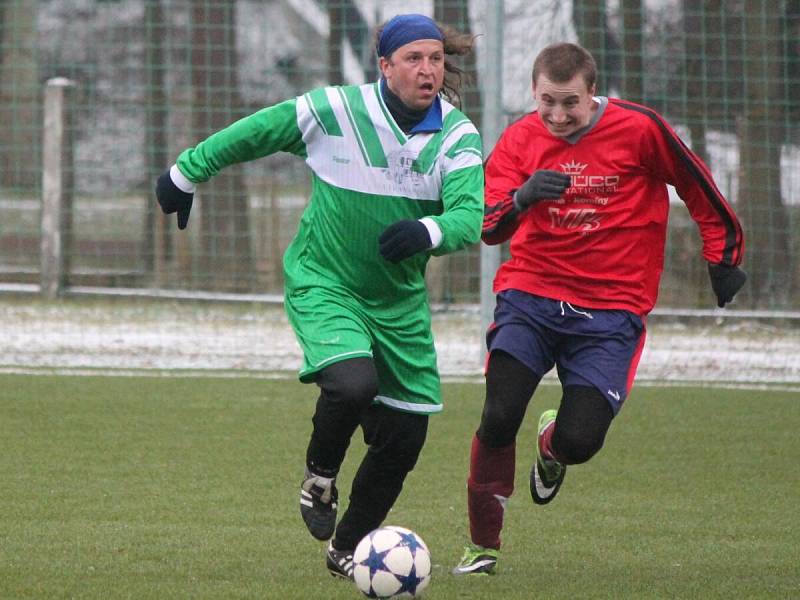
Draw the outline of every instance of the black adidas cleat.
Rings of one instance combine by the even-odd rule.
[[[353,571],[354,573],[353,550],[336,550],[330,542],[326,552],[326,565],[329,571],[332,576],[350,580],[354,580]]]
[[[301,484],[300,497],[300,509],[301,515],[309,531],[314,538],[322,541],[329,540],[334,533],[336,522],[338,502],[338,493],[335,483],[335,478],[329,478],[318,476],[306,471],[305,478]]]

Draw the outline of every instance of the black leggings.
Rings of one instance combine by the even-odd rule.
[[[400,494],[406,477],[414,468],[425,441],[428,427],[428,416],[398,411],[376,403],[367,410],[362,420],[364,440],[368,448],[353,480],[348,508],[337,527],[333,546],[340,550],[354,549],[358,542],[368,533],[381,525]]]
[[[490,447],[505,447],[514,441],[524,418],[528,404],[541,379],[522,363],[507,353],[498,350],[491,353],[488,365],[485,403],[477,435],[481,442]],[[587,461],[601,449],[614,415],[610,405],[600,391],[590,386],[565,386],[552,439],[553,450],[565,464],[579,464]]]
[[[407,474],[414,468],[426,438],[429,416],[398,411],[372,402],[378,391],[377,371],[371,358],[356,358],[334,364],[321,371],[316,378],[320,393],[313,419],[313,430],[307,453],[307,467],[319,475],[334,477],[338,472],[355,429],[360,425],[368,448],[353,480],[348,508],[337,526],[334,545],[339,550],[353,549],[360,539],[383,522],[400,493]]]
[[[320,389],[320,394],[312,420],[313,430],[307,451],[306,462],[310,470],[319,475],[332,477],[336,475],[343,460],[353,434],[360,423],[362,416],[372,403],[378,392],[378,376],[373,360],[365,356],[335,363],[319,372],[314,380]]]

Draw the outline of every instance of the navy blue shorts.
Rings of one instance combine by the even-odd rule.
[[[624,310],[585,309],[566,302],[542,297],[516,290],[506,290],[498,294],[493,323],[488,330],[486,338],[488,351],[503,350],[527,366],[541,378],[555,366],[562,386],[578,385],[595,387],[606,397],[616,415],[622,406],[632,385],[645,340],[645,327],[641,317]]]

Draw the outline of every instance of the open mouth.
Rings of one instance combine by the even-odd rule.
[[[420,87],[421,90],[425,91],[432,92],[434,88],[432,83],[423,83]]]

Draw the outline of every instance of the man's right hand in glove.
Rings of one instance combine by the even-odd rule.
[[[177,218],[178,228],[182,230],[187,227],[190,212],[192,207],[193,199],[193,192],[186,192],[179,188],[175,183],[170,173],[173,168],[176,172],[178,168],[173,166],[159,176],[156,186],[156,194],[158,202],[165,214],[177,213]]]
[[[556,199],[562,196],[563,192],[571,185],[571,178],[569,174],[551,170],[539,170],[534,172],[531,176],[516,192],[513,199],[514,204],[520,212],[524,211],[541,200],[548,199]]]

